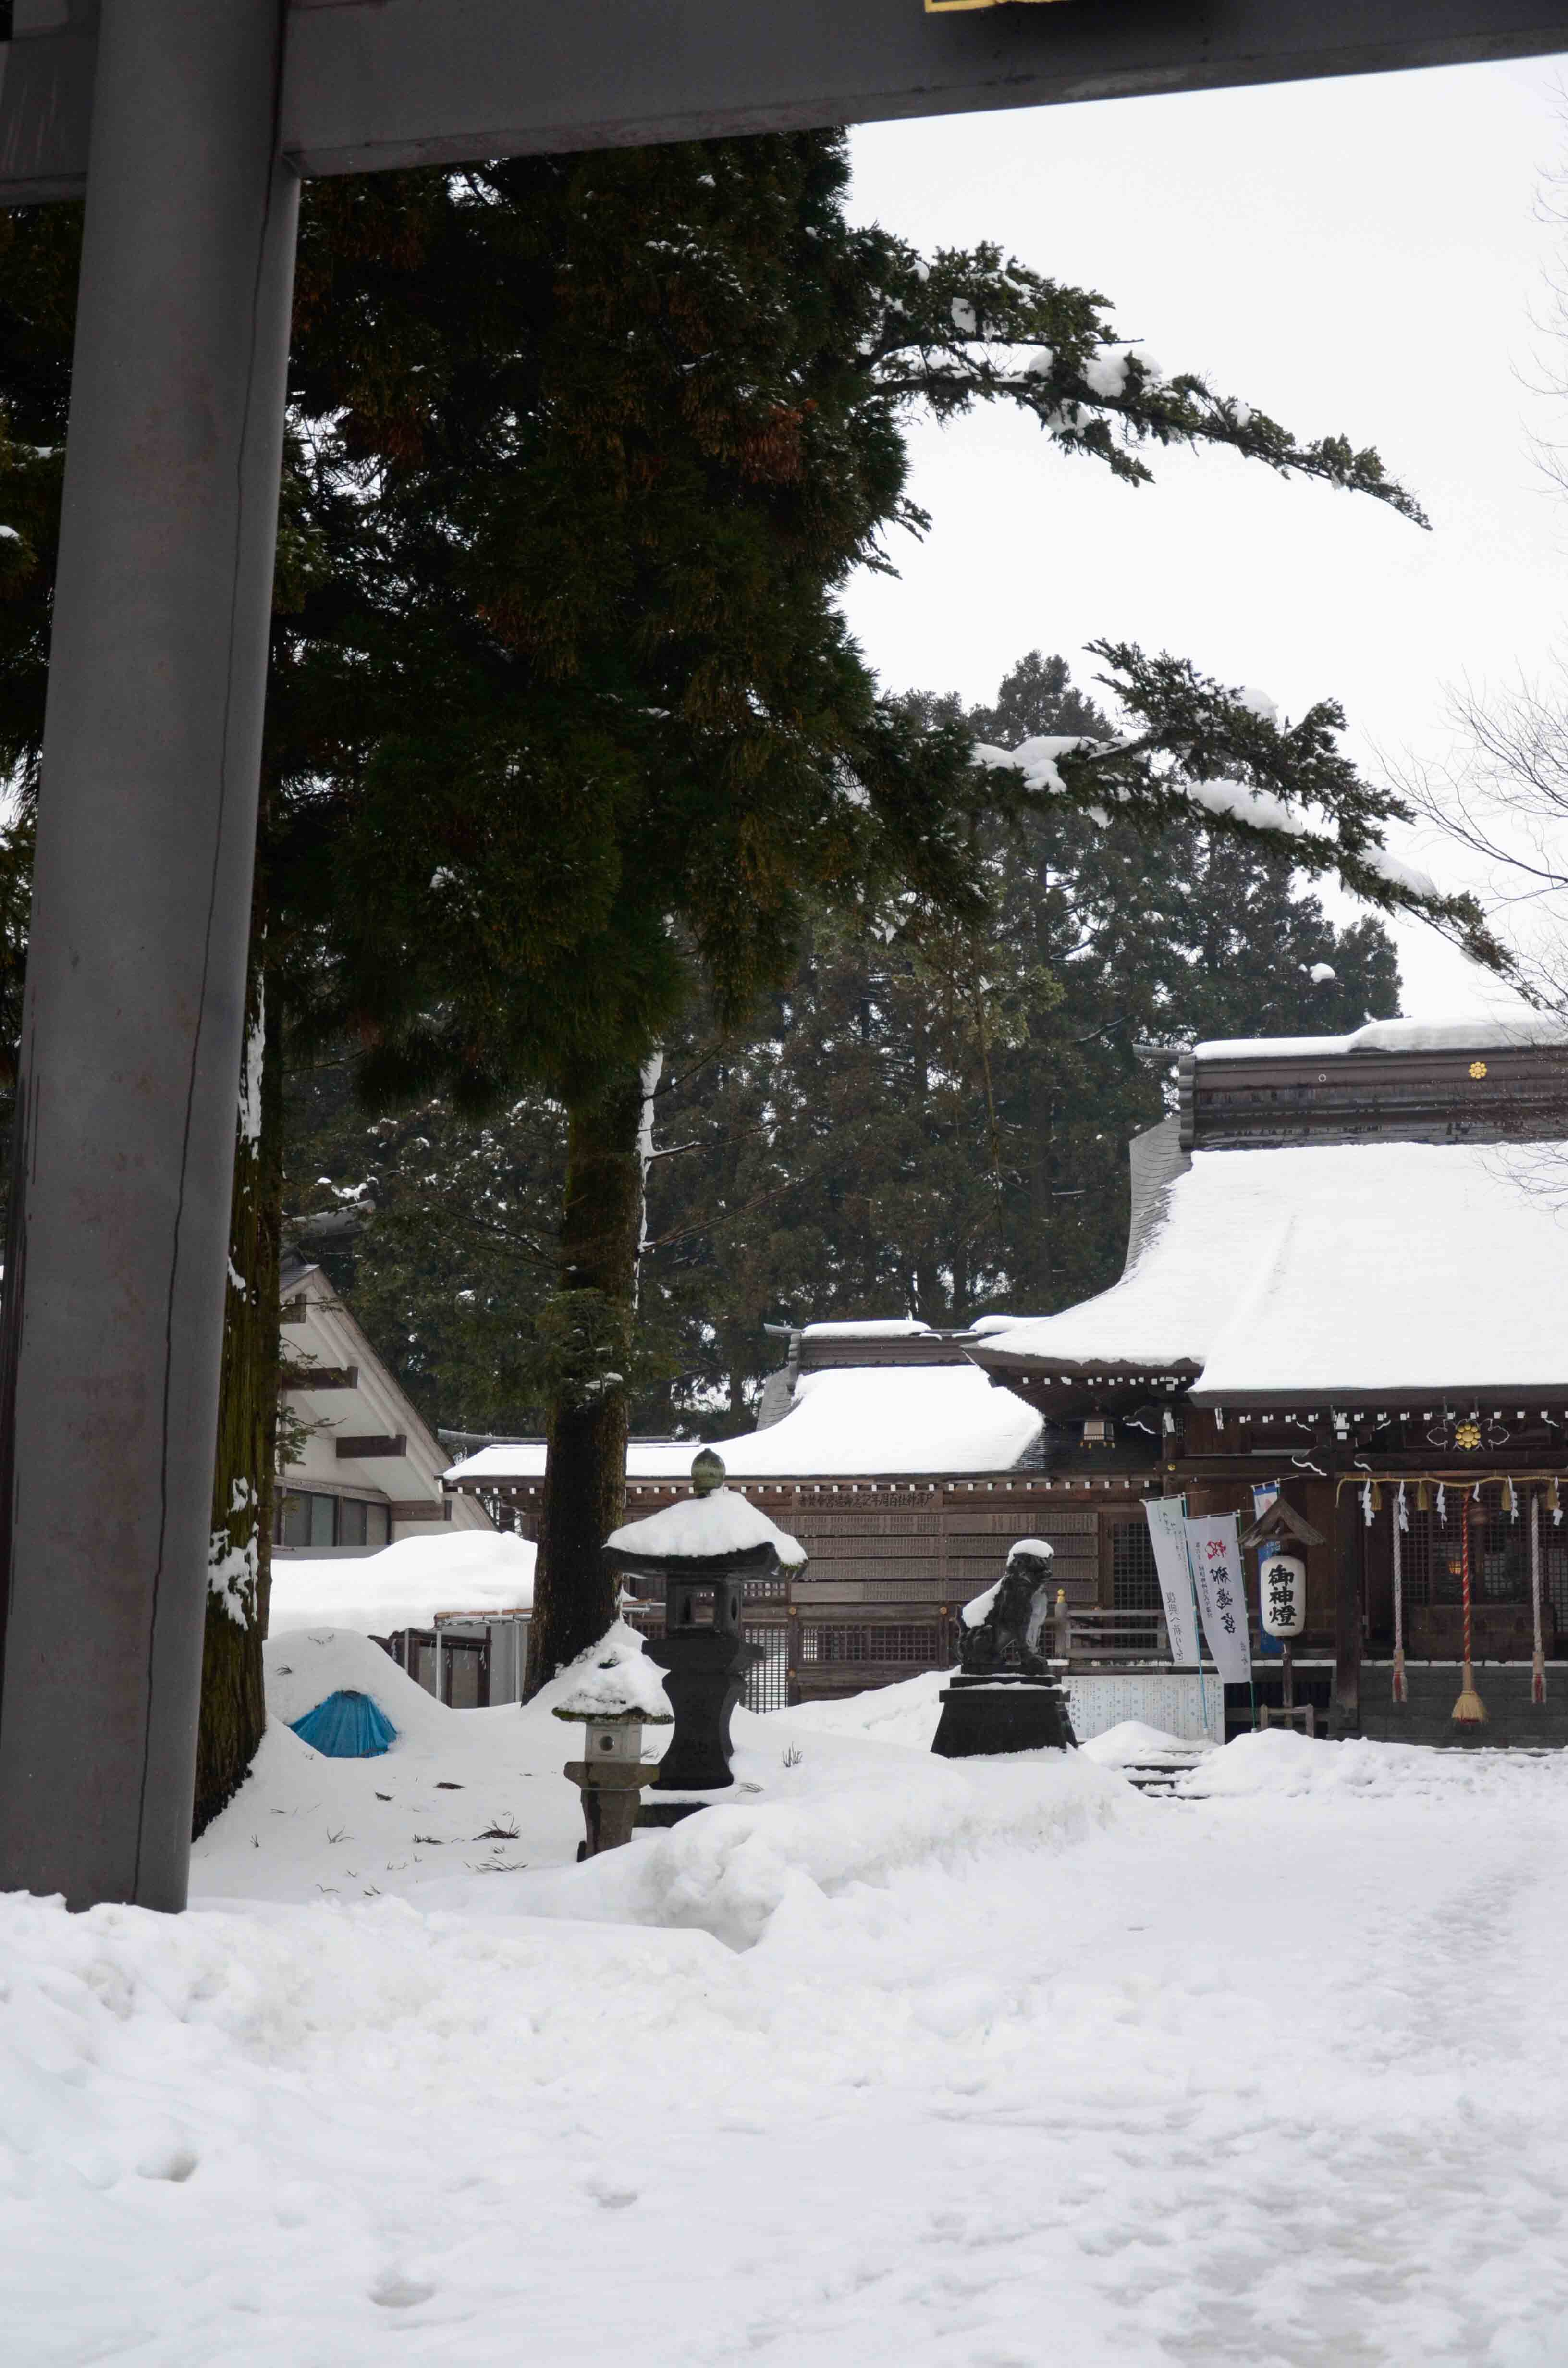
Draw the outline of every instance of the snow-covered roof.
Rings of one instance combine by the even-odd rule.
[[[1568,1020],[1553,1015],[1522,1012],[1517,1016],[1494,1019],[1474,1018],[1443,1021],[1400,1019],[1373,1021],[1343,1036],[1280,1037],[1206,1041],[1196,1045],[1194,1057],[1200,1062],[1275,1057],[1319,1057],[1330,1059],[1359,1053],[1435,1053],[1452,1051],[1522,1048],[1538,1044],[1568,1043]]]
[[[918,1319],[871,1319],[858,1321],[826,1321],[811,1323],[802,1327],[801,1338],[874,1339],[908,1338],[928,1334],[932,1327]]]
[[[782,1564],[793,1567],[808,1558],[800,1542],[778,1528],[756,1507],[732,1489],[722,1486],[705,1495],[684,1499],[614,1531],[606,1543],[610,1549],[624,1554],[664,1560],[676,1557],[703,1560],[771,1545]]]
[[[1380,1142],[1194,1153],[1190,1169],[1175,1179],[1131,1268],[1109,1291],[1055,1315],[991,1328],[982,1351],[1028,1357],[1044,1373],[1053,1365],[1199,1369],[1194,1395],[1222,1404],[1247,1396],[1432,1398],[1445,1393],[1568,1391],[1568,1144],[1489,1145]]]
[[[733,1481],[872,1475],[993,1473],[1016,1467],[1040,1435],[1040,1415],[969,1363],[916,1367],[839,1368],[801,1376],[790,1412],[770,1427],[714,1442]],[[506,1483],[542,1476],[546,1454],[542,1440],[486,1448],[454,1465],[447,1476],[452,1481]],[[696,1442],[633,1441],[628,1447],[627,1474],[633,1481],[688,1479]]]

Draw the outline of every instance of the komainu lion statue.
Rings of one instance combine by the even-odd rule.
[[[961,1613],[960,1668],[966,1676],[1014,1675],[1041,1678],[1050,1676],[1047,1631],[1052,1616],[1051,1545],[1040,1538],[1016,1541],[1008,1554],[1004,1576],[991,1589],[967,1605]]]

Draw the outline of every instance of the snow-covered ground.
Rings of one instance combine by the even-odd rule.
[[[952,1766],[896,1735],[926,1715],[916,1688],[816,1711],[740,1717],[733,1803],[579,1869],[577,1797],[558,1772],[577,1737],[548,1707],[458,1713],[421,1694],[361,1636],[281,1635],[269,1649],[275,1722],[254,1777],[199,1848],[187,1917],[0,1901],[0,2357],[23,2368],[414,2362],[540,2368],[614,2355],[661,2368],[1269,2368],[1557,2367],[1568,2358],[1568,2087],[1553,2030],[1567,1933],[1568,1761],[1255,1736],[1203,1759],[1176,1800],[1143,1800],[1114,1769],[1115,1737],[1083,1754]],[[373,1689],[400,1736],[380,1759],[324,1761],[283,1725],[336,1685]]]

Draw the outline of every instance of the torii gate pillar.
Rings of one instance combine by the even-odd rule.
[[[43,757],[0,1368],[0,1443],[16,1414],[15,1450],[0,1472],[0,1576],[6,1609],[0,1739],[0,1886],[177,1909],[186,1900],[227,1245],[298,197],[298,180],[277,162],[283,11],[278,0],[103,0]]]

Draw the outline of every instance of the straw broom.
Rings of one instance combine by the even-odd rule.
[[[1470,1491],[1460,1499],[1461,1556],[1461,1582],[1463,1618],[1463,1670],[1461,1691],[1451,1714],[1454,1723],[1475,1725],[1486,1722],[1487,1713],[1475,1689],[1472,1666],[1472,1623],[1470,1532]]]

